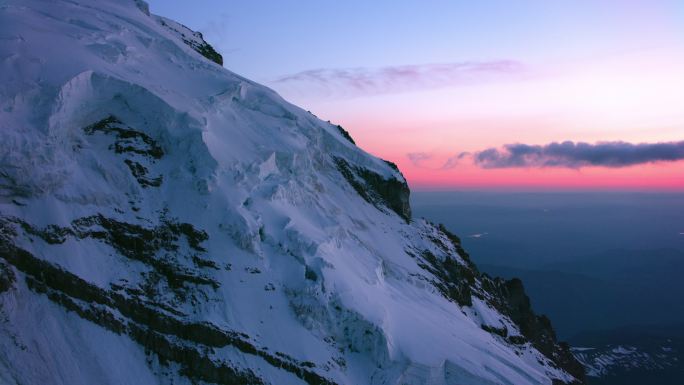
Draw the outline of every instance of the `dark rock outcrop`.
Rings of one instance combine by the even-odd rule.
[[[158,21],[161,25],[175,33],[184,43],[203,56],[211,61],[220,65],[223,65],[223,57],[209,44],[205,41],[203,35],[199,32],[194,31],[179,23],[171,22],[164,18],[159,17]],[[175,23],[178,27],[174,26]]]
[[[498,310],[509,317],[517,325],[525,339],[521,340],[514,338],[509,338],[510,342],[517,344],[524,343],[528,341],[538,350],[558,366],[572,375],[582,383],[585,383],[585,369],[573,355],[568,344],[557,340],[556,334],[548,317],[534,313],[529,298],[526,294],[521,280],[515,278],[508,280],[492,278],[483,273],[482,280],[484,289],[496,299],[493,303]]]
[[[7,264],[0,260],[0,294],[10,289],[14,283],[16,279],[11,267]]]
[[[97,133],[102,133],[114,136],[116,141],[109,148],[119,154],[124,154],[131,153],[145,156],[154,159],[159,159],[165,154],[158,142],[145,133],[131,128],[126,125],[113,115],[109,115],[108,117],[90,125],[84,128],[84,132],[88,135],[93,135]]]
[[[350,142],[355,145],[357,144],[355,142],[347,130],[345,130],[342,126],[338,125],[336,125],[336,127],[342,136]]]
[[[424,262],[418,262],[419,266],[437,277],[437,280],[432,282],[435,287],[441,292],[444,297],[454,301],[461,306],[472,306],[472,292],[471,287],[475,282],[475,274],[467,267],[460,264],[452,257],[447,257],[445,260],[441,261],[434,255],[428,251],[424,251],[421,257]]]
[[[216,288],[218,283],[201,272],[201,270],[191,269],[182,265],[181,261],[186,260],[198,261],[204,250],[200,244],[207,239],[207,234],[187,223],[182,223],[162,217],[156,227],[145,227],[140,225],[124,222],[98,214],[73,220],[69,226],[50,225],[44,228],[33,226],[18,218],[8,217],[0,218],[0,228],[7,234],[16,234],[14,226],[18,227],[28,236],[39,239],[51,245],[64,244],[69,238],[76,241],[90,239],[109,245],[121,255],[149,266],[152,270],[148,273],[148,280],[155,283],[144,290],[151,296],[157,291],[170,290],[179,298],[184,299],[190,294],[189,285],[205,285]],[[182,250],[181,245],[185,243],[189,246],[188,250]]]
[[[555,365],[572,375],[581,383],[585,383],[585,369],[572,354],[568,344],[558,341],[550,321],[546,316],[535,314],[520,279],[505,280],[500,278],[493,278],[479,272],[462,245],[461,239],[441,225],[435,226],[441,236],[432,238],[432,242],[447,253],[447,258],[441,259],[427,251],[418,256],[413,255],[418,261],[418,265],[436,278],[431,282],[444,297],[463,306],[471,306],[473,295],[488,303],[516,324],[522,335],[510,335],[508,329],[482,325],[483,330],[499,336],[513,345],[521,345],[529,342]],[[462,259],[463,263],[457,261],[454,256],[449,255],[448,248],[445,242],[449,243]],[[482,285],[477,285],[478,280]]]
[[[411,219],[411,212],[409,199],[410,191],[406,182],[393,177],[388,179],[374,172],[364,168],[350,165],[346,160],[337,157],[333,159],[338,169],[347,181],[357,192],[363,199],[377,207],[387,207],[409,222]]]
[[[91,136],[99,134],[103,134],[113,141],[108,147],[109,151],[128,157],[122,160],[129,170],[131,174],[143,188],[154,187],[158,187],[162,184],[163,176],[159,175],[155,177],[150,176],[149,167],[153,166],[157,160],[161,159],[164,155],[164,151],[160,144],[154,139],[145,133],[134,129],[126,125],[117,118],[111,115],[105,118],[84,128],[85,135]]]

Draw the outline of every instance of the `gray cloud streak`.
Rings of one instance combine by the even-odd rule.
[[[447,87],[457,85],[481,83],[522,74],[525,69],[521,63],[509,60],[473,62],[393,66],[374,68],[316,69],[283,76],[270,83],[277,87],[291,87],[308,93],[315,92],[329,96],[341,95],[346,96],[392,93]]]
[[[432,155],[428,153],[422,152],[413,152],[415,153],[410,153],[406,154],[407,158],[417,167],[423,167],[422,164],[423,161],[427,160],[432,158]]]
[[[440,168],[443,170],[447,170],[452,169],[458,166],[461,160],[472,154],[466,152],[462,152],[458,154],[451,157],[447,159],[443,166]]]
[[[579,142],[566,141],[564,142],[555,142],[544,145],[508,144],[501,149],[489,148],[473,154],[473,162],[483,168],[515,168],[550,167],[579,168],[589,166],[599,166],[616,168],[648,163],[661,162],[670,162],[684,160],[684,141],[677,142],[643,143],[634,144],[625,142],[601,142],[594,144]]]
[[[415,167],[436,170],[447,170],[452,169],[456,167],[460,164],[461,160],[472,155],[468,152],[462,152],[451,157],[447,158],[443,165],[439,167],[426,167],[423,162],[434,158],[434,156],[432,153],[424,152],[413,152],[411,153],[407,153],[406,156],[411,162]]]

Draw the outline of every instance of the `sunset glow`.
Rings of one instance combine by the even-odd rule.
[[[363,5],[353,2],[343,5],[287,5],[293,18],[281,19],[275,16],[282,5],[266,7],[284,34],[277,36],[243,36],[240,26],[248,22],[239,17],[258,5],[225,7],[221,17],[181,12],[181,5],[151,3],[200,30],[224,52],[226,67],[269,85],[290,101],[348,130],[362,149],[397,163],[414,189],[579,189],[684,190],[684,158],[643,162],[622,167],[537,167],[484,169],[467,157],[453,161],[458,154],[473,153],[510,144],[540,145],[568,141],[589,143],[624,142],[633,145],[681,142],[684,138],[684,8],[677,2],[606,1],[601,3],[549,4],[527,2],[513,6],[500,1],[496,7],[437,2],[419,12],[404,4]],[[336,18],[322,22],[310,16],[315,13],[335,13]],[[355,17],[354,31],[343,28],[344,17]],[[245,52],[238,45],[242,38],[250,41],[251,49]],[[256,64],[272,60],[279,60],[279,66]],[[305,18],[313,33],[297,23]],[[286,60],[276,59],[284,51],[289,52]],[[401,26],[408,19],[411,29]],[[363,7],[363,15],[353,14]]]

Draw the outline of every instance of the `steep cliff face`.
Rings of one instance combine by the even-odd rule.
[[[365,168],[352,166],[342,158],[335,158],[335,162],[341,174],[346,180],[363,199],[379,208],[389,208],[408,222],[411,220],[410,199],[410,191],[406,182],[403,178],[392,177],[388,178]],[[394,169],[399,172],[395,165]]]
[[[158,16],[153,16],[159,24],[166,28],[175,34],[181,41],[206,58],[220,65],[223,65],[223,57],[209,44],[205,41],[202,34],[198,32],[190,30],[189,28],[179,23],[169,19]]]
[[[0,258],[0,383],[15,384],[302,384],[542,384],[579,382],[583,376],[564,345],[558,344],[547,320],[533,314],[520,284],[481,276],[454,234],[424,220],[411,217],[408,186],[396,166],[361,151],[343,131],[286,102],[270,90],[224,70],[199,35],[171,21],[152,15],[142,1],[68,1],[8,0],[0,9]]]

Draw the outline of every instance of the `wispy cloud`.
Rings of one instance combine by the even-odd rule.
[[[417,167],[423,167],[423,162],[432,158],[432,154],[424,152],[412,152],[414,153],[410,153],[406,154],[407,158]]]
[[[447,159],[441,169],[446,170],[448,170],[454,168],[460,164],[461,160],[465,158],[471,154],[467,152],[462,152],[458,154],[451,157]]]
[[[684,141],[676,142],[644,143],[635,144],[624,142],[601,142],[594,144],[579,142],[567,141],[563,142],[555,142],[544,145],[508,144],[500,148],[490,148],[474,153],[472,157],[474,163],[483,168],[516,168],[549,167],[579,168],[589,166],[599,166],[616,168],[648,163],[661,162],[670,162],[684,160]]]
[[[457,167],[465,157],[466,158],[472,155],[468,152],[462,152],[448,158],[444,162],[442,166],[429,166],[425,165],[426,161],[434,159],[435,157],[434,153],[424,152],[412,152],[405,155],[411,162],[415,167],[424,169],[439,170],[448,170]]]
[[[320,96],[339,97],[393,93],[439,88],[493,81],[498,79],[509,78],[524,73],[525,68],[520,62],[507,60],[477,62],[473,61],[450,63],[391,66],[372,68],[363,67],[340,69],[313,69],[283,76],[271,82],[277,88],[284,87]]]

